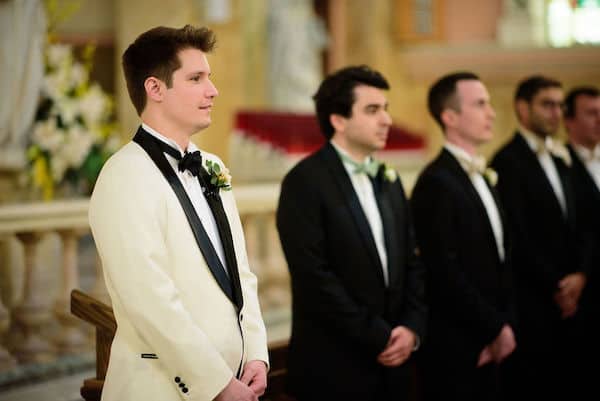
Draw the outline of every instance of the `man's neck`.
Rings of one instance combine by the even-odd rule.
[[[549,135],[543,132],[540,132],[536,130],[534,130],[527,126],[521,123],[519,125],[519,131],[523,132],[540,140],[544,141],[548,137],[553,137],[553,135]]]
[[[452,132],[446,132],[446,141],[451,144],[462,149],[470,155],[472,156],[476,155],[479,147],[475,144],[465,140],[460,136],[455,134]]]
[[[163,136],[174,141],[182,150],[186,151],[189,145],[191,135],[189,135],[182,133],[178,130],[168,126],[168,124],[162,124],[156,119],[149,118],[142,115],[142,122],[150,127],[159,133]]]
[[[580,147],[593,151],[598,144],[597,142],[583,140],[575,135],[570,134],[572,135],[569,135],[569,142],[576,146]]]
[[[363,151],[363,150],[353,148],[353,147],[348,145],[347,142],[337,137],[332,137],[331,141],[336,147],[344,152],[353,160],[358,163],[363,163],[367,157],[371,157],[372,153]]]

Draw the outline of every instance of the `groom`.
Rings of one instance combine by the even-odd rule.
[[[142,121],[135,137],[106,163],[96,184],[90,203],[89,217],[93,235],[99,252],[118,327],[113,342],[103,393],[103,401],[230,400],[256,401],[266,388],[267,355],[266,332],[259,309],[255,277],[249,270],[242,229],[231,189],[230,178],[221,161],[214,155],[200,151],[190,140],[191,135],[208,127],[211,121],[210,113],[217,91],[210,79],[210,68],[205,55],[213,49],[215,41],[214,33],[206,28],[195,28],[189,25],[179,29],[158,27],[141,34],[123,54],[123,67],[130,97]]]
[[[407,394],[407,363],[423,335],[424,313],[422,266],[418,261],[407,201],[400,181],[394,170],[373,160],[372,153],[384,148],[392,121],[388,112],[385,91],[390,86],[381,74],[365,66],[346,67],[323,80],[314,98],[318,120],[327,142],[321,149],[298,164],[289,172],[283,181],[277,214],[277,226],[291,276],[293,301],[293,321],[288,360],[289,391],[300,401],[380,401],[405,399]]]

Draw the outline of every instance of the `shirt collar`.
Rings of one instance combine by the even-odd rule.
[[[471,162],[473,161],[473,156],[470,154],[465,150],[458,146],[447,141],[445,141],[443,146],[455,157],[458,159],[462,159],[466,161]]]
[[[529,130],[525,128],[520,124],[518,129],[521,136],[525,139],[527,143],[534,153],[538,153],[540,149],[544,140]]]
[[[352,160],[354,160],[350,154],[346,151],[343,149],[332,140],[330,140],[330,143],[339,154],[342,154],[348,158]],[[355,165],[353,165],[349,162],[342,160],[344,165],[348,168],[352,169],[353,167],[354,169]],[[367,163],[372,159],[371,156],[366,156],[362,163]],[[355,164],[359,164],[361,163],[355,162]]]
[[[575,143],[571,143],[575,151],[583,161],[600,160],[600,144],[597,144],[594,148],[590,149],[583,146]]]
[[[158,139],[172,147],[176,149],[180,152],[182,156],[186,153],[175,141],[163,135],[157,131],[146,124],[142,122],[142,128],[149,133]],[[189,141],[187,152],[194,152],[200,149],[191,141]]]

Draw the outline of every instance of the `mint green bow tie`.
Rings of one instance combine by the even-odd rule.
[[[366,162],[360,163],[357,162],[348,156],[339,152],[338,153],[341,159],[345,162],[350,164],[353,168],[353,173],[356,174],[362,174],[362,173],[366,174],[372,178],[376,178],[380,165],[381,164],[370,156]]]

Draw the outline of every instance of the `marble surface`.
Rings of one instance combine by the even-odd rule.
[[[5,391],[0,390],[0,401],[29,401],[33,400],[54,401],[82,401],[79,391],[84,379],[95,376],[95,371],[91,369],[74,374],[34,384],[22,386]]]

